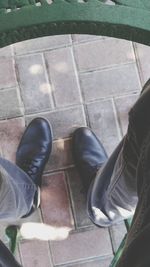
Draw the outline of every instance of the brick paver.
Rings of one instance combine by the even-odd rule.
[[[48,71],[52,89],[55,101],[56,107],[58,107],[70,105],[77,104],[81,102],[81,98],[79,85],[78,76],[76,71],[76,67],[74,61],[72,50],[69,46],[68,48],[59,49],[51,51],[52,52],[45,53],[45,56],[48,67]]]
[[[86,195],[83,187],[82,182],[78,173],[75,168],[71,168],[66,171],[67,174],[70,191],[71,194],[72,204],[74,215],[76,226],[78,228],[93,225],[89,218],[88,217],[86,210],[87,210]]]
[[[22,96],[25,107],[25,113],[27,114],[43,111],[51,109],[52,105],[51,92],[51,88],[49,84],[48,78],[46,74],[46,68],[45,70],[44,60],[41,54],[37,54],[39,55],[30,55],[19,57],[18,57],[16,61],[18,73],[18,77]]]
[[[112,258],[113,257],[109,257],[105,259],[99,259],[92,261],[94,260],[87,262],[83,263],[79,263],[71,265],[68,266],[73,267],[92,267],[90,266],[95,267],[108,267],[111,262]],[[65,267],[67,267],[66,265]]]
[[[52,267],[49,250],[48,242],[34,240],[32,241],[25,241],[20,244],[20,249],[23,266],[28,267],[42,267],[40,266],[47,267]]]
[[[16,117],[24,115],[23,114],[24,109],[23,104],[21,100],[20,94],[18,88],[7,88],[9,89],[2,90],[0,94],[0,118],[2,119],[6,119]]]
[[[52,153],[44,172],[41,199],[41,207],[30,217],[15,223],[21,226],[23,239],[20,243],[16,256],[24,267],[70,267],[108,267],[115,251],[116,251],[126,231],[124,223],[105,229],[98,228],[92,224],[87,215],[86,208],[86,199],[81,180],[74,165],[72,154],[72,146],[71,137],[74,130],[81,126],[89,126],[102,141],[109,155],[126,132],[128,121],[128,111],[138,97],[143,84],[149,77],[150,67],[149,60],[150,48],[142,45],[112,38],[84,35],[67,35],[63,36],[46,37],[15,44],[0,50],[0,152],[5,158],[15,161],[15,155],[18,143],[25,128],[32,119],[38,116],[46,118],[52,125],[54,139]],[[4,242],[9,244],[4,234],[5,224],[0,227],[0,236]]]
[[[49,121],[52,126],[53,131],[53,135],[54,139],[60,139],[65,138],[70,136],[76,128],[86,125],[86,120],[84,111],[84,107],[81,105],[77,105],[79,106],[75,106],[67,108],[57,110],[50,112],[31,116],[27,116],[26,119],[27,123],[29,122],[35,117],[39,116],[43,116]]]
[[[117,125],[117,119],[116,121],[114,106],[113,99],[108,99],[110,100],[105,100],[94,102],[91,103],[87,105],[87,110],[91,127],[102,142],[103,143],[106,150],[109,154],[112,152],[118,143],[120,137]]]
[[[0,90],[6,88],[14,87],[17,86],[17,82],[15,70],[15,63],[13,58],[5,57],[0,56],[0,66],[1,64],[0,73]]]
[[[138,75],[137,68],[135,63],[131,64],[128,64],[115,67],[93,72],[83,73],[80,74],[81,86],[82,91],[83,89],[84,98],[86,102],[99,99],[102,98],[118,96],[136,92],[140,90],[141,88]]]
[[[117,225],[114,225],[110,227],[110,233],[112,241],[113,247],[114,252],[116,252],[119,246],[127,231],[125,225],[125,223],[123,222]]]
[[[60,241],[55,241],[51,242],[51,247],[54,264],[54,265],[58,265],[68,263],[75,261],[79,261],[81,260],[95,258],[101,256],[107,256],[112,254],[112,251],[110,239],[107,229],[95,229],[95,230],[78,233],[72,234],[70,234],[68,238],[64,240]]]
[[[11,160],[14,162],[15,162],[15,156],[17,147],[23,132],[24,132],[25,127],[25,123],[23,118],[21,116],[20,118],[16,118],[8,120],[4,120],[0,121],[0,141],[1,139],[0,145],[0,149],[1,153],[6,159]]]
[[[140,44],[134,44],[136,57],[137,57],[137,61],[139,72],[139,73],[142,83],[143,86],[145,82],[149,79],[150,67],[150,48],[147,46]]]
[[[67,46],[71,44],[71,37],[68,35],[64,36],[56,36],[49,38],[50,37],[39,38],[35,40],[26,40],[28,41],[18,43],[13,45],[14,49],[14,53],[17,55],[22,55],[37,52],[48,50],[52,50],[55,48],[63,47]]]
[[[125,135],[127,130],[128,122],[128,113],[132,105],[134,105],[135,102],[139,95],[140,94],[132,94],[132,95],[117,97],[116,97],[114,101],[115,101],[115,106],[117,111],[119,123],[120,123],[120,127],[123,135]],[[125,104],[122,104],[123,103]]]
[[[51,225],[49,226],[60,227],[65,227],[71,229],[73,228],[73,219],[71,209],[69,202],[69,196],[67,188],[67,186],[65,178],[65,174],[63,172],[44,176],[43,179],[41,194],[41,207],[43,219],[44,223]]]
[[[103,39],[99,41],[94,41],[89,43],[81,44],[74,46],[76,60],[80,71],[87,71],[106,68],[110,66],[116,66],[114,65],[124,64],[135,61],[135,58],[132,45],[130,42],[128,42],[121,40],[113,39],[109,39],[103,40]]]

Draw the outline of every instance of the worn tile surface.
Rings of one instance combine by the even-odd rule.
[[[27,123],[31,121],[34,118],[38,116],[41,116],[46,118],[50,123],[52,127],[53,131],[53,135],[54,139],[60,139],[68,137],[73,133],[76,128],[87,125],[86,124],[86,120],[83,106],[79,105],[80,106],[75,106],[67,108],[61,109],[46,113],[42,113],[35,115],[31,116],[27,116],[26,118]]]
[[[74,234],[70,234],[68,238],[65,240],[59,241],[55,241],[51,242],[51,247],[54,263],[55,264],[63,264],[79,260],[82,260],[88,258],[92,258],[104,255],[111,255],[112,251],[110,239],[107,229],[95,229],[97,230],[88,231]]]
[[[72,200],[72,204],[74,213],[75,220],[77,227],[78,228],[87,226],[92,225],[92,223],[88,217],[87,212],[87,201],[86,194],[85,194],[81,179],[78,173],[75,168],[72,168],[67,171],[66,171],[70,188],[71,196]]]
[[[64,227],[73,228],[73,221],[70,204],[69,203],[69,197],[66,183],[65,176],[63,172],[59,173],[49,175],[45,175],[43,178],[42,184],[41,199],[41,207],[43,218],[44,223],[57,227]]]
[[[58,107],[70,105],[77,104],[81,102],[80,90],[79,87],[78,76],[76,71],[76,67],[74,61],[73,52],[72,54],[72,49],[68,47],[68,48],[59,49],[56,51],[54,50],[45,54],[46,62],[48,66],[48,71],[52,89],[54,95],[56,107]]]
[[[118,143],[120,137],[117,125],[117,121],[116,120],[114,107],[113,100],[109,99],[111,100],[104,100],[96,102],[93,102],[87,105],[87,110],[91,127],[96,134],[104,145],[106,151],[110,154],[114,149]]]
[[[135,60],[135,58],[133,50],[132,45],[131,43],[126,41],[115,39],[109,39],[103,40],[103,39],[99,41],[96,41],[84,44],[80,44],[76,46],[75,45],[74,51],[75,49],[75,56],[79,70],[82,71],[88,71],[93,70],[110,67],[111,66],[115,66],[121,64],[123,64],[136,61]]]
[[[20,244],[20,249],[23,266],[30,267],[39,267],[43,266],[46,267],[50,267],[52,266],[49,253],[49,247],[47,242],[34,240],[32,241],[25,241]]]
[[[35,55],[30,55],[19,57],[18,57],[16,61],[18,73],[18,77],[21,90],[21,93],[25,107],[25,113],[28,114],[40,111],[48,110],[52,107],[51,90],[47,75],[46,76],[46,71],[42,55],[40,54],[37,55],[33,54]]]
[[[115,251],[116,251],[126,231],[124,223],[113,226],[109,229],[100,229],[93,225],[87,215],[86,209],[87,205],[81,178],[77,172],[72,155],[72,134],[76,128],[83,126],[90,126],[103,143],[109,155],[113,150],[126,132],[128,124],[128,112],[139,96],[142,86],[149,77],[150,69],[150,58],[149,47],[113,38],[84,35],[66,35],[40,38],[18,43],[0,50],[0,155],[14,162],[17,146],[25,128],[34,117],[44,117],[51,123],[53,130],[53,147],[51,155],[44,172],[41,195],[41,204],[38,210],[30,217],[16,222],[20,226],[23,239],[20,243],[16,256],[24,267],[103,267],[108,267]],[[8,241],[4,235],[5,225],[0,225],[0,237],[8,246]]]
[[[118,248],[121,243],[121,242],[124,237],[126,233],[127,232],[126,227],[124,222],[121,223],[117,225],[114,225],[110,227],[110,232],[112,240],[113,248],[114,251],[116,252]]]

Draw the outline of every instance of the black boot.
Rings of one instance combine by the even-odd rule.
[[[73,141],[72,139],[73,145],[72,149],[73,151],[73,155],[77,168],[82,180],[85,191],[87,192],[92,181],[95,177],[98,170],[106,161],[107,159],[107,155],[101,143],[96,136],[89,128],[85,127],[81,127],[74,132],[73,137]]]
[[[36,118],[31,122],[25,131],[23,135],[17,150],[16,157],[16,164],[24,171],[25,171],[35,184],[40,187],[41,185],[41,180],[44,168],[49,158],[51,152],[52,146],[52,131],[48,121],[43,118]]]

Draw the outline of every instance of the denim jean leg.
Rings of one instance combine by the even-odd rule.
[[[150,114],[150,79],[145,85],[143,89],[140,97],[132,108],[129,113],[129,124],[127,134],[124,138],[119,146],[108,160],[108,162],[102,168],[98,173],[95,180],[91,186],[89,191],[88,198],[88,213],[92,221],[96,224],[100,226],[108,226],[123,219],[125,219],[133,215],[135,210],[138,199],[137,194],[137,182],[136,173],[141,147],[148,130],[150,123],[150,116],[147,115]]]
[[[32,207],[35,195],[37,191],[37,188],[32,181],[28,175],[17,166],[9,161],[4,159],[0,157],[0,220],[3,221],[14,221],[19,219],[30,211]]]
[[[136,177],[135,172],[136,174],[137,157],[135,149],[133,144],[130,144],[132,137],[128,130],[128,133],[123,139],[114,152],[103,167],[98,172],[94,182],[89,191],[88,198],[88,213],[91,219],[96,225],[101,226],[108,226],[112,224],[128,218],[133,216],[137,202],[137,196]],[[126,161],[125,152],[124,147],[128,148],[128,152],[130,155],[129,161]]]

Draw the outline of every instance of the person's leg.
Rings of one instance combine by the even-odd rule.
[[[42,173],[47,162],[51,151],[52,145],[52,134],[51,129],[49,123],[45,119],[41,118],[35,118],[29,125],[25,131],[23,135],[20,143],[17,150],[16,157],[16,165],[0,157],[0,220],[9,221],[13,221],[28,215],[38,206],[38,202],[39,188],[41,184]]]
[[[82,180],[84,188],[88,191],[87,203],[88,209],[88,214],[90,218],[96,225],[101,226],[108,226],[114,223],[129,217],[133,215],[134,210],[137,203],[136,186],[136,178],[133,179],[135,172],[136,164],[136,156],[133,149],[129,145],[130,152],[131,162],[127,163],[122,157],[122,151],[125,144],[127,145],[127,137],[125,137],[115,150],[111,156],[107,161],[106,153],[100,142],[94,134],[89,128],[82,127],[78,129],[74,132],[73,139],[73,154],[76,165]]]
[[[8,222],[9,221],[14,221],[20,218],[26,214],[31,210],[36,192],[37,192],[37,187],[32,181],[29,176],[16,165],[5,159],[1,158],[0,159],[0,220]]]
[[[138,198],[139,198],[137,206],[131,227],[129,232],[127,238],[124,250],[122,255],[116,267],[130,267],[128,266],[137,267],[150,267],[150,254],[149,250],[150,246],[150,129],[142,145],[139,158],[137,169],[137,173],[136,177],[137,179],[137,184]]]
[[[45,165],[47,162],[51,151],[52,145],[52,134],[51,129],[49,123],[45,119],[41,118],[37,118],[32,121],[27,128],[22,138],[17,151],[16,161],[16,165],[0,157],[0,220],[9,221],[13,221],[21,218],[27,216],[29,216],[38,205],[38,188],[41,184],[41,178]],[[4,244],[0,240],[0,266],[11,267],[21,267],[21,265],[16,261],[14,257]]]
[[[138,200],[137,193],[137,184],[136,173],[138,161],[140,153],[141,146],[148,130],[149,122],[149,118],[147,114],[150,114],[150,79],[146,84],[143,89],[142,94],[139,99],[136,103],[131,110],[129,114],[129,125],[127,134],[112,155],[99,171],[90,187],[88,195],[88,212],[90,217],[93,222],[99,226],[108,226],[119,221],[127,218],[133,215]],[[79,159],[84,153],[83,149],[79,151],[78,147],[84,138],[86,139],[86,135],[81,139],[76,130],[73,137],[73,155],[78,153]],[[77,164],[78,169],[82,179],[81,166],[83,161],[81,159],[80,162],[81,164]],[[92,152],[87,144],[86,149],[92,158]],[[77,138],[78,135],[78,143],[74,142]],[[76,164],[77,162],[77,155],[75,159]],[[99,146],[97,146],[97,151],[99,150]],[[98,163],[98,157],[97,160]],[[86,175],[86,169],[85,172]]]
[[[138,201],[137,192],[136,169],[138,161],[138,156],[134,148],[131,143],[131,133],[130,136],[130,140],[126,135],[105,164],[98,172],[92,185],[89,190],[88,195],[88,212],[89,216],[94,223],[99,226],[108,226],[133,216]],[[126,159],[127,154],[124,152],[124,148],[128,148],[129,160]]]

